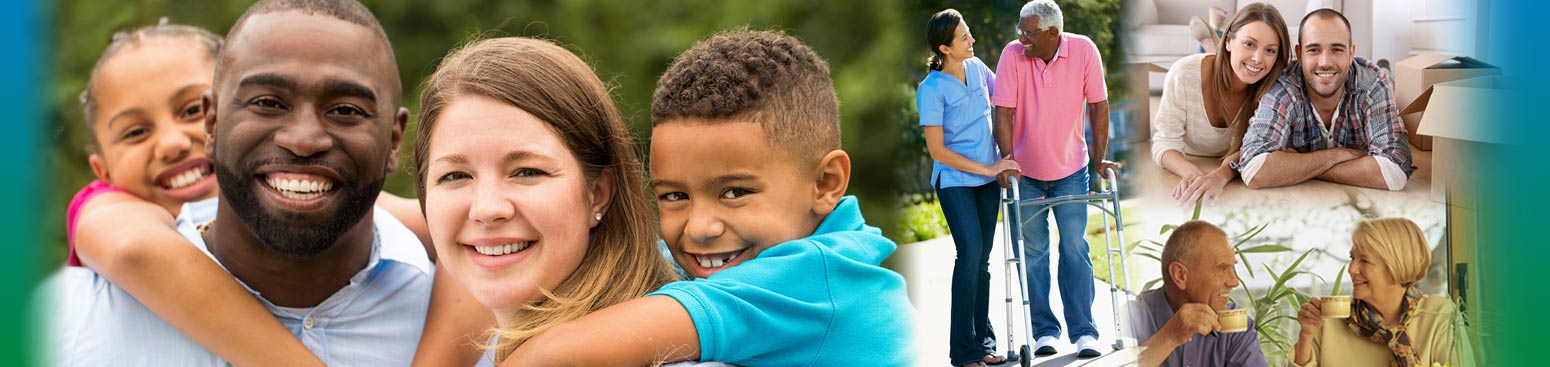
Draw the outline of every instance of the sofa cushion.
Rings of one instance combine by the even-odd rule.
[[[1125,4],[1129,10],[1128,16],[1126,22],[1126,28],[1130,30],[1134,30],[1144,25],[1158,24],[1157,6],[1154,0],[1126,0]]]

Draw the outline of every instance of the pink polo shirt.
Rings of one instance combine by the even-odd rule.
[[[1003,49],[996,69],[997,79],[992,99],[995,106],[1014,108],[1013,123],[1013,158],[1021,167],[1022,175],[1041,181],[1052,181],[1067,177],[1088,164],[1089,154],[1084,139],[1086,104],[1107,100],[1101,59],[1095,44],[1085,36],[1063,32],[1057,53],[1049,64],[1038,58],[1023,55],[1024,46],[1018,41],[1011,42]]]

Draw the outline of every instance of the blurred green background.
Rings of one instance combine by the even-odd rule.
[[[896,154],[900,125],[897,121],[899,107],[913,102],[896,91],[912,73],[904,73],[905,59],[915,55],[905,48],[920,32],[908,26],[900,2],[884,0],[838,1],[576,1],[370,0],[364,2],[382,22],[393,44],[405,90],[405,106],[417,114],[420,84],[449,49],[472,39],[503,36],[527,36],[555,40],[588,61],[603,80],[611,85],[615,99],[635,135],[643,156],[650,133],[649,107],[656,80],[677,54],[716,31],[740,27],[783,30],[806,42],[830,63],[841,108],[843,146],[853,157],[851,193],[858,195],[869,222],[892,234],[896,225]],[[224,34],[251,1],[67,0],[56,3],[52,32],[56,35],[49,89],[43,100],[44,129],[56,145],[46,154],[57,183],[45,199],[45,220],[41,251],[47,265],[61,262],[65,254],[64,208],[74,192],[94,178],[87,164],[85,128],[77,98],[93,65],[114,32],[154,24],[161,17]],[[384,190],[403,196],[413,197],[412,178],[401,170],[390,177]],[[413,141],[406,138],[400,161],[407,164]],[[413,136],[416,127],[412,122],[407,136]]]

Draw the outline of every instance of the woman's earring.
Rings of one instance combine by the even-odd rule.
[[[600,221],[602,220],[603,214],[600,212],[594,214],[594,216],[595,220]]]

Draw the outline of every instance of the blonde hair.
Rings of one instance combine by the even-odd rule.
[[[530,338],[551,327],[616,304],[639,297],[676,278],[656,244],[655,223],[646,192],[643,170],[630,136],[605,85],[585,62],[574,54],[549,41],[526,38],[512,37],[475,41],[451,52],[425,84],[421,99],[422,107],[414,152],[416,189],[424,209],[428,145],[439,116],[451,99],[469,94],[491,98],[522,109],[550,125],[584,169],[587,181],[594,182],[602,174],[612,175],[616,183],[607,213],[590,234],[587,250],[578,269],[554,289],[539,289],[543,297],[525,306],[513,323],[498,327],[497,356],[502,359]]]
[[[1402,218],[1382,218],[1361,221],[1352,235],[1353,250],[1381,258],[1393,279],[1401,285],[1407,288],[1419,281],[1425,276],[1431,261],[1431,254],[1423,232],[1413,221]]]

